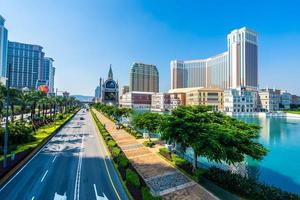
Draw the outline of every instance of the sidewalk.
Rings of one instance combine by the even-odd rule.
[[[158,195],[163,197],[163,199],[172,200],[174,199],[187,200],[191,199],[196,200],[196,199],[203,200],[213,200],[217,199],[217,198],[201,186],[186,176],[146,147],[141,144],[132,136],[122,129],[116,129],[114,122],[113,122],[99,112],[93,109],[97,116],[100,121],[106,125],[106,129],[112,136],[119,146],[123,151],[140,175],[142,176],[154,195]]]

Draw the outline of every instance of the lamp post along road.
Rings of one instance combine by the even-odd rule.
[[[7,90],[6,95],[6,121],[5,126],[4,143],[4,147],[3,154],[4,152],[3,168],[5,169],[7,165],[7,159],[8,143],[8,119],[9,111],[10,97],[9,93],[10,87],[10,78],[11,64],[9,64],[8,67],[8,77],[6,87]]]

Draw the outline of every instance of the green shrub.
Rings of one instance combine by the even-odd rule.
[[[140,182],[139,177],[137,173],[130,169],[126,169],[126,181],[132,185],[137,188],[140,188]]]
[[[111,139],[111,140],[108,141],[108,146],[111,147],[115,147],[116,146],[116,142],[115,141]]]
[[[166,159],[171,160],[171,153],[168,149],[164,148],[160,148],[159,151],[160,154],[166,158]]]
[[[138,134],[137,133],[135,137],[138,139],[144,138],[143,137],[143,135],[139,133]]]
[[[152,148],[155,144],[153,143],[155,142],[149,141],[144,141],[143,144],[144,146]]]
[[[118,158],[118,164],[124,168],[128,168],[127,167],[129,163],[129,161],[125,155],[119,155]]]
[[[200,181],[201,177],[201,176],[206,172],[202,169],[197,168],[194,172],[194,177],[198,180],[196,181]]]
[[[188,163],[187,162],[185,159],[184,159],[173,153],[171,153],[171,158],[173,163],[177,166],[181,166]]]
[[[159,150],[159,154],[160,153],[170,154],[171,152],[166,148],[160,148]]]
[[[59,120],[63,120],[64,119],[64,115],[60,113],[58,114],[57,115],[57,119]]]
[[[156,197],[152,196],[152,194],[150,192],[149,188],[145,187],[144,186],[141,190],[142,194],[142,199],[145,200],[159,200],[162,198],[160,197]]]
[[[113,147],[112,149],[112,153],[115,157],[119,156],[119,155],[121,151],[122,150],[118,147]]]
[[[108,141],[113,139],[112,138],[111,136],[108,136],[104,137],[105,141],[108,142]]]

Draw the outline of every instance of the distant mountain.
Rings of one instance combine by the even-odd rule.
[[[92,102],[94,97],[92,96],[77,95],[71,95],[71,96],[76,98],[78,100],[82,102]]]

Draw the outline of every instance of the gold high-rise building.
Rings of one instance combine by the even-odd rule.
[[[142,63],[133,63],[133,64],[130,71],[130,77],[129,84],[130,82],[129,90],[132,91],[154,92],[159,92],[159,74],[157,69],[155,65],[146,64]]]

